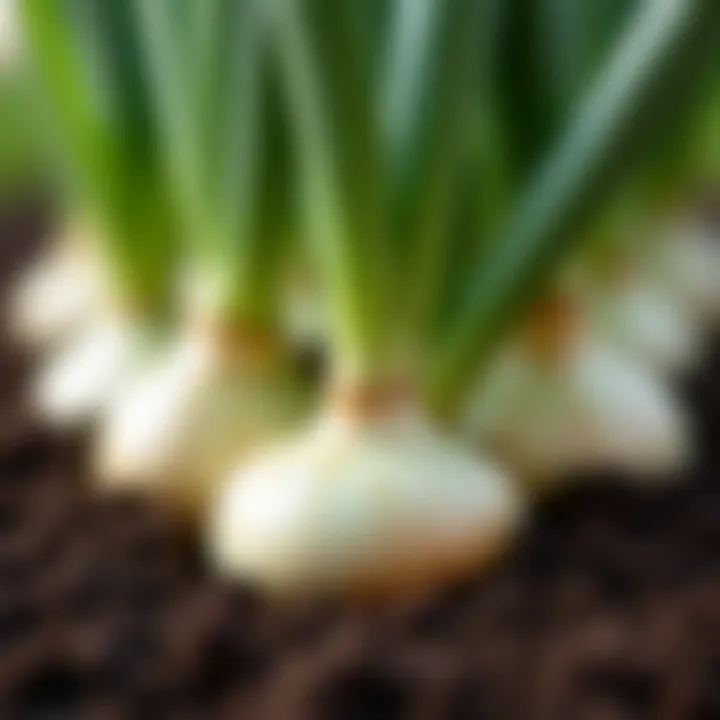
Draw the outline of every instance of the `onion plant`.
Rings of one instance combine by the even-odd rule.
[[[633,153],[643,155],[637,142],[620,146],[626,153],[611,194],[584,226],[574,223],[583,245],[551,292],[555,297],[537,307],[528,332],[522,332],[495,360],[466,411],[465,425],[470,435],[482,435],[527,476],[557,481],[564,471],[580,470],[587,466],[616,467],[643,477],[680,468],[690,452],[687,424],[661,374],[697,357],[702,337],[691,316],[665,292],[666,281],[649,283],[646,269],[653,265],[653,256],[663,254],[662,242],[645,243],[638,229],[645,224],[654,232],[652,216],[664,199],[658,191],[658,159],[667,154],[667,148],[689,133],[681,127],[694,119],[695,97],[705,84],[718,29],[710,23],[700,32],[696,10],[663,3],[638,7],[626,37],[598,68],[598,82],[574,113],[588,119],[587,147],[596,139],[589,130],[604,110],[613,109],[613,103],[603,104],[603,99],[632,86],[634,52],[638,70],[652,67],[640,58],[649,47],[643,43],[659,40],[657,20],[680,21],[665,38],[674,56],[657,77],[667,93],[675,92],[669,79],[695,65],[697,72],[683,78],[682,95],[672,111],[663,106],[663,123],[651,119],[645,128],[657,137],[651,157],[636,168],[631,163]],[[517,134],[536,156],[543,139],[523,129],[523,119],[514,118]],[[664,204],[669,188],[685,188],[690,181],[686,172],[666,176]],[[562,159],[546,175],[540,170],[539,194],[546,192],[562,167]],[[549,135],[572,138],[574,125],[558,130],[558,121],[543,133]],[[597,168],[613,173],[612,156],[597,154]],[[684,51],[673,33],[679,29],[694,40]],[[644,267],[620,272],[633,256]],[[550,87],[552,77],[541,76],[537,86]],[[582,191],[582,183],[565,185],[568,192]],[[577,172],[592,173],[587,165],[576,165]],[[638,112],[627,117],[642,126]],[[659,94],[649,108],[665,100]],[[577,154],[567,153],[565,160],[577,159]],[[554,106],[547,97],[541,105]]]
[[[242,453],[284,429],[302,407],[306,396],[294,375],[282,334],[278,286],[289,229],[285,209],[290,201],[290,189],[285,185],[289,171],[285,128],[277,111],[278,89],[272,65],[267,61],[265,20],[257,3],[194,3],[185,18],[179,17],[172,2],[137,2],[131,4],[155,93],[167,180],[180,214],[184,262],[179,274],[180,329],[159,358],[141,371],[110,409],[100,437],[98,455],[100,473],[114,484],[149,483],[169,492],[190,515],[202,510],[212,493],[213,481],[222,477]]]
[[[48,134],[61,162],[69,227],[93,228],[60,243],[21,296],[26,328],[74,285],[85,289],[71,302],[60,302],[52,323],[36,322],[50,368],[40,384],[41,406],[57,420],[94,417],[96,469],[105,486],[159,493],[185,516],[202,522],[212,563],[277,593],[331,591],[381,595],[446,581],[490,562],[512,537],[526,511],[525,481],[602,463],[654,475],[678,465],[688,453],[686,428],[666,378],[618,340],[595,285],[599,237],[618,234],[615,214],[632,185],[634,219],[650,208],[652,159],[683,132],[670,120],[684,115],[720,32],[720,8],[714,0],[660,0],[605,4],[555,0],[151,0],[25,0],[22,13],[35,80],[51,113]],[[294,347],[310,299],[310,336],[328,360],[318,381],[300,380]],[[683,170],[672,183],[678,188],[689,179]]]
[[[142,486],[165,494],[182,513],[199,514],[212,493],[213,481],[240,449],[283,427],[301,402],[276,324],[276,283],[285,236],[283,128],[281,118],[271,109],[277,102],[259,25],[252,23],[254,4],[215,4],[192,4],[193,15],[183,15],[175,3],[110,4],[88,0],[75,3],[29,3],[23,6],[29,45],[44,93],[63,136],[59,148],[69,156],[65,165],[77,180],[76,204],[94,221],[91,261],[82,250],[87,279],[99,296],[85,307],[90,313],[50,355],[50,370],[40,377],[38,398],[41,409],[54,420],[75,420],[100,415],[95,456],[99,476],[110,486]],[[40,274],[39,284],[55,289],[59,279],[78,286],[77,265],[51,260]],[[24,292],[39,298],[38,283]],[[85,77],[91,67],[100,77]]]
[[[102,298],[94,298],[91,316],[68,332],[38,384],[37,397],[42,410],[56,420],[76,422],[109,400],[127,375],[152,354],[163,335],[170,308],[175,219],[160,176],[149,104],[149,88],[142,82],[123,7],[103,3],[29,2],[20,5],[34,76],[48,110],[48,134],[57,139],[53,146],[57,148],[70,217],[79,217],[84,226],[94,228],[90,233],[72,236],[69,249],[61,248],[57,252],[85,255],[89,262],[70,262],[65,266],[78,274],[78,281],[102,289]],[[96,278],[91,281],[84,272],[91,262]],[[85,251],[86,240],[93,250]]]
[[[476,23],[466,21],[476,3],[402,2],[394,4],[388,36],[393,47],[375,93],[368,48],[356,22],[357,3],[289,2],[282,0],[268,4],[276,52],[282,65],[297,143],[308,229],[317,262],[324,275],[333,313],[331,363],[324,403],[309,429],[239,468],[221,494],[211,526],[211,544],[220,567],[251,577],[277,590],[342,588],[373,593],[443,578],[482,561],[504,542],[520,516],[522,505],[515,489],[493,464],[475,457],[436,428],[424,404],[420,386],[422,341],[442,270],[442,240],[449,217],[449,194],[456,160],[448,131],[468,88],[462,77],[470,63]],[[393,275],[402,267],[410,269],[401,291]]]

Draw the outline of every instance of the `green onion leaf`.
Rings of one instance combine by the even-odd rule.
[[[348,0],[340,0],[330,3],[319,0],[272,0],[276,44],[290,108],[290,121],[295,134],[302,177],[302,197],[313,253],[328,291],[333,312],[335,355],[343,373],[358,375],[373,374],[381,363],[380,357],[387,349],[382,324],[388,322],[383,304],[386,298],[384,220],[382,176],[378,155],[379,145],[368,88],[371,84],[372,69],[362,42],[363,34],[355,20],[354,9]]]
[[[407,267],[410,280],[406,307],[401,297],[399,312],[403,331],[410,334],[411,344],[427,333],[440,301],[442,281],[448,262],[448,234],[452,226],[455,192],[459,181],[475,80],[474,55],[480,36],[480,3],[470,0],[399,0],[393,5],[389,28],[387,61],[381,111],[385,153],[389,161],[394,219],[391,231],[400,250],[395,261],[398,268]]]

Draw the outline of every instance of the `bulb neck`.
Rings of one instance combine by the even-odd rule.
[[[261,374],[268,374],[286,366],[288,352],[280,334],[276,329],[264,324],[238,321],[230,321],[204,316],[194,316],[189,323],[191,337],[200,346],[213,356],[222,365],[232,369]]]
[[[414,384],[406,379],[393,378],[373,381],[348,381],[332,383],[329,390],[326,405],[332,415],[355,424],[370,423],[417,415],[422,412],[422,404]]]
[[[524,348],[538,361],[554,361],[568,355],[582,333],[582,321],[580,307],[575,299],[565,294],[556,293],[541,300],[533,309],[523,331],[521,341]]]

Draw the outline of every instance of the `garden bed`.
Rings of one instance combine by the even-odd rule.
[[[492,574],[431,596],[380,608],[350,608],[329,601],[277,608],[249,589],[222,584],[204,571],[197,542],[189,542],[161,509],[144,500],[96,496],[83,465],[83,439],[55,437],[22,407],[23,381],[32,362],[4,336],[0,344],[0,718],[231,718],[309,720],[621,719],[704,720],[720,717],[720,374],[720,351],[685,385],[698,425],[702,459],[681,486],[631,491],[615,478],[589,479],[537,508],[526,531]],[[5,213],[0,224],[0,269],[4,285],[37,248],[45,221],[37,203],[28,201]]]

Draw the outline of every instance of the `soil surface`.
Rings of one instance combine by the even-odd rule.
[[[490,575],[434,595],[370,611],[319,601],[279,609],[249,589],[220,583],[205,572],[196,552],[161,509],[144,500],[98,496],[83,466],[83,438],[60,438],[40,426],[22,407],[23,383],[34,362],[6,340],[0,341],[0,719],[39,718],[318,720],[709,720],[720,717],[720,377],[720,351],[683,388],[697,420],[701,460],[680,483],[662,488],[629,489],[616,477],[587,478],[568,493],[544,502],[502,565]],[[31,257],[46,226],[37,204],[30,201],[6,213],[0,225],[0,272],[4,283]]]

